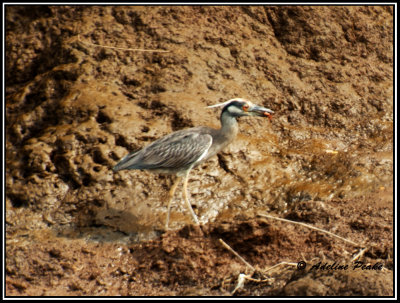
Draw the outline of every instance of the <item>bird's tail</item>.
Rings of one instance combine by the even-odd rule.
[[[126,169],[134,169],[137,167],[135,167],[137,163],[137,159],[136,157],[138,153],[138,151],[131,153],[126,156],[115,165],[112,170],[115,172]]]

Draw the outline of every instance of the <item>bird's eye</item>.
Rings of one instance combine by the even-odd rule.
[[[242,107],[243,110],[246,111],[249,109],[249,105],[248,104],[244,104]]]

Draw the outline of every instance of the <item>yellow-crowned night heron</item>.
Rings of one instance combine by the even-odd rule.
[[[123,158],[113,169],[115,171],[126,169],[135,169],[152,171],[157,173],[176,174],[177,178],[170,190],[169,195],[166,224],[166,230],[168,228],[170,213],[170,205],[177,187],[182,177],[184,177],[183,192],[185,201],[195,223],[199,224],[198,219],[192,208],[187,195],[187,185],[189,173],[191,169],[215,155],[219,152],[234,140],[238,132],[238,127],[237,118],[244,116],[266,117],[271,118],[272,110],[252,104],[251,102],[241,98],[235,98],[219,104],[209,106],[209,108],[223,106],[220,118],[221,124],[221,129],[216,129],[205,127],[198,127],[176,131],[153,142],[139,151],[132,152]]]

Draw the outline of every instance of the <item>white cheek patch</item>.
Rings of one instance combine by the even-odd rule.
[[[240,115],[244,112],[243,111],[239,109],[235,106],[229,106],[227,109],[230,114],[235,115]]]

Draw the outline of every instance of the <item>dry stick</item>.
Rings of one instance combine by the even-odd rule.
[[[257,270],[256,269],[246,261],[236,252],[225,242],[221,239],[219,239],[220,242],[224,247],[230,251],[243,262],[246,266],[250,268],[253,272]]]
[[[297,266],[298,264],[299,263],[285,262],[281,262],[277,264],[276,264],[269,268],[264,271],[265,272],[267,272],[279,266],[284,265]]]
[[[353,262],[357,259],[363,255],[364,255],[364,254],[369,248],[368,246],[366,247],[361,250],[360,251],[356,256],[352,258],[351,262]]]
[[[232,292],[231,291],[232,296],[236,291],[244,286],[244,284],[245,280],[252,281],[258,283],[262,283],[274,281],[274,279],[273,278],[257,279],[252,278],[251,275],[246,275],[241,273],[238,277],[238,281],[236,286]],[[272,270],[272,269],[282,265],[286,265],[297,266],[297,263],[283,262],[280,263],[275,265],[267,269],[265,272]]]
[[[92,46],[106,48],[119,50],[128,51],[132,51],[149,52],[169,52],[169,50],[158,50],[144,49],[126,48],[109,46],[105,46],[101,45],[86,41],[81,40],[80,35],[78,35],[78,40],[83,43],[85,44],[92,45]]]
[[[264,214],[258,214],[259,216],[277,220],[287,222],[304,226],[330,235],[334,237],[338,238],[353,245],[357,247],[361,247],[363,246],[359,244],[347,239],[337,235],[325,230],[303,223],[299,222],[276,217]]]
[[[245,278],[246,280],[246,274],[245,276],[242,272],[238,277],[238,281],[236,286],[232,292],[231,291],[232,296],[236,291],[244,286]]]
[[[269,282],[272,280],[270,279],[263,279],[265,280],[251,278],[251,275],[246,275],[242,273],[238,275],[238,281],[236,286],[232,292],[231,291],[232,296],[238,289],[243,287],[245,279],[246,280],[253,281],[258,283],[265,282]],[[246,261],[235,251],[225,242],[220,238],[219,240],[222,245],[227,249],[230,251],[237,257],[248,267],[255,273],[256,269]],[[283,265],[290,265],[297,266],[297,263],[283,262],[280,263],[275,265],[266,270],[266,272],[276,267]]]

